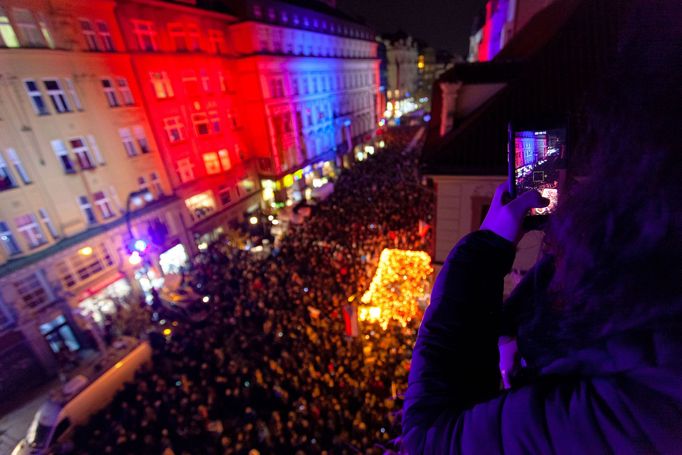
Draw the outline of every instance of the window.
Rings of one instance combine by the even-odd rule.
[[[174,96],[172,85],[168,76],[167,72],[163,71],[161,72],[151,72],[150,75],[151,81],[157,98],[161,99],[170,98]]]
[[[91,255],[87,256],[76,254],[72,256],[70,261],[73,268],[80,279],[85,280],[101,272],[104,268],[93,248],[93,252]]]
[[[27,47],[45,47],[46,45],[43,36],[39,30],[34,17],[29,10],[16,8],[13,10],[15,23]]]
[[[19,42],[12,26],[7,15],[4,10],[0,7],[0,47],[5,47],[14,48],[19,47]]]
[[[146,137],[144,128],[138,125],[134,127],[134,133],[138,144],[140,149],[143,154],[149,153],[151,150],[149,146],[148,141]]]
[[[215,211],[216,207],[212,191],[205,191],[205,192],[197,194],[185,200],[186,205],[193,217],[199,219],[204,217]]]
[[[107,219],[113,217],[114,213],[109,202],[109,199],[103,191],[99,191],[94,193],[94,202],[100,212],[103,219]]]
[[[220,201],[222,205],[228,205],[231,201],[230,192],[228,187],[224,185],[220,185],[218,188],[218,193]]]
[[[224,33],[218,30],[211,29],[208,32],[209,48],[210,52],[217,54],[224,54],[227,52],[227,48],[225,44]]]
[[[233,130],[237,129],[239,126],[237,119],[233,111],[228,111],[227,114],[228,123]]]
[[[68,289],[72,287],[76,284],[76,280],[74,275],[65,261],[60,261],[55,264],[56,273],[64,287]]]
[[[195,132],[198,135],[205,135],[210,132],[209,127],[209,123],[206,113],[194,113],[191,117]]]
[[[200,34],[198,26],[196,23],[187,23],[186,26],[188,47],[190,51],[201,51],[200,40]]]
[[[54,49],[55,47],[54,41],[52,37],[45,18],[41,13],[38,13],[38,17],[39,21],[38,21],[42,35],[47,43],[48,47]]]
[[[158,174],[154,171],[153,170],[150,174],[150,180],[153,188],[156,195],[156,197],[162,197],[164,194],[163,186],[162,185]]]
[[[86,45],[89,51],[98,51],[102,50],[100,43],[97,38],[96,33],[90,20],[84,19],[80,19],[79,22],[80,22],[81,30],[85,39]]]
[[[216,174],[221,172],[220,162],[217,153],[213,152],[203,154],[203,158],[207,174]]]
[[[44,227],[50,234],[53,239],[58,239],[59,237],[58,233],[55,228],[47,212],[44,208],[39,208],[39,215]]]
[[[231,164],[228,150],[226,149],[220,149],[218,153],[221,165],[223,170],[227,171],[231,168]]]
[[[12,147],[7,150],[7,155],[9,159],[12,163],[17,173],[21,178],[24,184],[30,184],[31,181],[17,153]]]
[[[257,5],[254,5],[253,9],[253,13],[255,17],[260,18],[262,17],[262,10],[261,6]]]
[[[73,82],[71,78],[67,78],[65,79],[67,90],[71,96],[72,100],[73,100],[77,110],[81,111],[84,109],[83,108]]]
[[[210,110],[209,113],[210,119],[210,123],[212,130],[213,133],[217,133],[221,131],[220,123],[220,119],[218,113],[218,111],[214,110]]]
[[[17,186],[14,178],[7,163],[0,154],[0,191],[2,191],[13,188]]]
[[[211,89],[210,78],[206,70],[202,69],[201,68],[200,73],[201,84],[203,91],[208,93],[212,91]]]
[[[291,82],[292,91],[292,95],[297,96],[295,95],[299,95],[298,81],[295,77]]]
[[[170,38],[173,43],[175,50],[181,52],[187,51],[187,46],[183,24],[179,22],[168,23],[168,31]]]
[[[84,138],[79,137],[69,140],[70,145],[75,155],[81,169],[91,169],[95,167],[90,156],[88,148],[85,142]]]
[[[194,179],[193,166],[189,158],[184,158],[186,159],[181,159],[177,161],[177,167],[178,175],[182,183],[188,182]]]
[[[106,266],[110,267],[114,265],[114,261],[108,249],[105,244],[100,244],[100,248],[101,258]]]
[[[138,155],[137,149],[136,149],[131,132],[129,128],[119,128],[119,135],[122,141],[125,150],[128,156],[131,157]]]
[[[5,249],[8,255],[12,256],[21,253],[21,251],[13,236],[12,232],[10,230],[8,225],[4,222],[0,222],[0,241]]]
[[[172,117],[168,117],[164,119],[164,128],[170,142],[177,142],[181,141],[185,139],[184,134],[184,125],[180,121],[180,116],[174,116]]]
[[[74,173],[75,169],[67,150],[63,141],[57,139],[51,141],[51,146],[56,155],[58,159],[62,165],[66,173]]]
[[[98,35],[103,45],[105,51],[114,51],[115,47],[113,41],[108,25],[106,22],[100,20],[96,22],[97,30]]]
[[[14,286],[24,302],[29,308],[35,308],[49,302],[50,299],[41,279],[36,272],[24,277],[21,281],[14,282]]]
[[[111,199],[119,211],[122,211],[122,205],[115,188],[112,184],[110,187],[109,185],[109,194],[111,198]]]
[[[118,90],[122,98],[125,105],[134,105],[135,102],[130,88],[127,79],[123,77],[116,77],[116,81],[118,88]]]
[[[109,107],[119,107],[119,102],[117,98],[114,86],[111,79],[106,78],[101,80],[101,82]]]
[[[186,70],[182,72],[181,80],[184,86],[185,92],[188,95],[198,95],[200,92],[199,83],[198,79],[194,70]]]
[[[133,20],[133,32],[136,37],[138,48],[144,51],[156,51],[157,49],[155,38],[156,38],[156,32],[151,21],[145,21]]]
[[[50,115],[46,105],[39,88],[35,80],[25,80],[24,84],[35,111],[39,115]]]
[[[148,188],[145,177],[143,176],[139,176],[137,180],[138,182],[138,188],[140,191],[147,192],[148,190]]]
[[[89,225],[96,224],[97,222],[96,216],[88,199],[87,196],[79,196],[78,201],[80,208],[84,215],[86,220]]]
[[[93,153],[96,159],[98,164],[102,165],[106,163],[105,162],[103,158],[93,135],[87,135],[88,142]]]
[[[71,112],[71,109],[67,101],[66,95],[57,79],[44,79],[43,83],[48,94],[56,111],[59,113]]]
[[[32,214],[27,214],[15,218],[15,224],[19,233],[24,237],[24,239],[30,248],[35,248],[47,242],[44,237],[41,229],[34,215]]]

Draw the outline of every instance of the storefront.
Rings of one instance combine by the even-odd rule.
[[[177,244],[159,255],[159,264],[163,273],[166,274],[175,274],[180,272],[180,268],[188,264],[189,258],[184,246],[181,244]]]
[[[98,288],[86,290],[84,295],[88,297],[83,298],[78,304],[78,308],[81,315],[103,327],[106,316],[114,316],[122,305],[126,305],[127,299],[131,297],[132,288],[126,278],[121,274],[117,274],[114,278],[110,279],[107,284]]]
[[[269,205],[272,208],[281,208],[285,206],[290,206],[305,199],[309,200],[314,197],[314,190],[324,186],[335,178],[337,174],[337,168],[336,163],[332,160],[321,161],[308,165],[303,168],[284,176],[279,180],[262,180],[261,185],[263,189],[262,195],[264,203]]]
[[[40,332],[45,338],[53,353],[57,354],[65,350],[71,352],[75,352],[80,350],[81,346],[76,337],[71,327],[63,314],[61,314],[50,321],[39,326]]]

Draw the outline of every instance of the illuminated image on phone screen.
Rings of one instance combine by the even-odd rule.
[[[562,156],[565,145],[565,129],[554,129],[552,130],[530,131],[515,131],[514,136],[514,170],[517,196],[532,189],[538,190],[546,198],[550,200],[550,205],[544,208],[531,209],[530,215],[547,215],[555,210],[558,202],[559,162]]]

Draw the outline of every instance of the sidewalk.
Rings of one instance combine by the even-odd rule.
[[[25,437],[26,433],[35,414],[39,408],[47,399],[51,390],[59,386],[59,379],[56,378],[35,389],[31,395],[23,402],[19,403],[0,418],[0,454],[10,454],[18,442]]]

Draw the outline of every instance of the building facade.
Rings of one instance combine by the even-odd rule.
[[[415,98],[419,85],[419,52],[417,40],[401,31],[394,34],[383,34],[380,39],[386,50],[386,66],[387,78],[386,95],[387,101],[384,116],[389,119],[399,119],[403,114],[413,111],[418,107]]]
[[[177,272],[191,254],[253,210],[288,204],[313,195],[345,165],[351,164],[354,149],[371,140],[378,118],[379,61],[373,32],[340,13],[328,2],[314,3],[312,9],[275,1],[247,1],[232,3],[228,12],[222,2],[165,2],[153,0],[0,0],[0,382],[2,394],[16,393],[56,373],[64,356],[83,358],[102,347],[102,325],[133,297],[162,284],[164,274]]]
[[[173,196],[142,103],[135,76],[116,25],[113,2],[37,1],[0,1],[0,69],[0,173],[3,181],[0,196],[0,352],[3,392],[8,392],[55,371],[58,357],[65,351],[76,353],[98,348],[98,324],[115,311],[118,299],[159,275],[159,254],[185,239],[178,219],[180,207]],[[130,262],[128,245],[134,237],[147,238],[150,246],[147,261]],[[26,365],[22,373],[15,371],[17,365]],[[152,270],[151,274],[141,273],[146,267]]]

